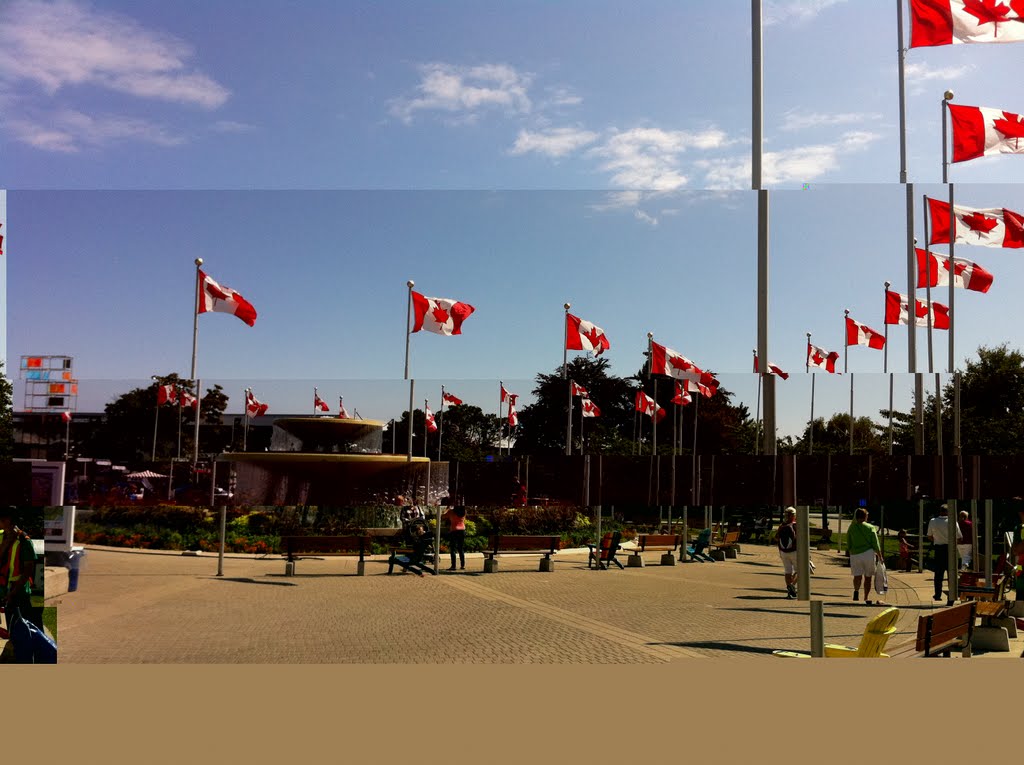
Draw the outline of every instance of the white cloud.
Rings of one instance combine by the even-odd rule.
[[[921,63],[909,63],[904,66],[905,81],[922,82],[936,80],[950,80],[959,78],[973,70],[973,66],[967,65],[933,68]]]
[[[785,113],[781,129],[786,132],[819,127],[832,127],[882,119],[882,115],[875,113],[808,113],[797,109],[793,109]]]
[[[680,155],[691,149],[707,150],[728,145],[726,134],[714,127],[700,132],[667,131],[656,128],[635,128],[613,134],[604,144],[591,150],[592,154],[602,159],[600,169],[612,173],[611,184],[626,189],[641,189],[653,191],[670,191],[685,186],[689,179],[680,170]]]
[[[640,209],[636,209],[634,212],[634,217],[638,220],[653,226],[658,226],[658,220]]]
[[[562,87],[548,87],[545,91],[549,94],[543,106],[550,106],[554,107],[563,106],[576,106],[583,103],[583,98],[572,93],[568,88]]]
[[[510,150],[510,154],[519,155],[534,152],[557,158],[570,153],[597,140],[598,134],[590,131],[574,128],[556,128],[537,132],[533,132],[525,130],[520,131],[513,146]]]
[[[831,6],[844,2],[846,0],[768,0],[765,4],[763,10],[763,26],[769,26],[782,23],[802,23],[814,18],[824,10]]]
[[[813,145],[773,152],[766,152],[762,159],[762,179],[766,186],[812,181],[840,167],[840,159],[843,155],[860,151],[881,138],[878,134],[862,131],[850,131],[834,143]],[[751,158],[747,156],[735,158],[697,161],[696,165],[705,170],[705,186],[712,188],[738,189],[751,187]]]
[[[502,64],[490,64],[471,67],[459,67],[442,63],[420,65],[421,80],[416,88],[416,96],[396,100],[392,105],[391,113],[409,123],[416,111],[439,111],[453,114],[467,120],[475,119],[481,111],[490,108],[500,108],[512,113],[529,113],[532,104],[527,93],[532,80],[532,75],[516,71],[513,67]]]
[[[194,55],[191,47],[182,40],[146,28],[129,18],[115,13],[96,10],[72,0],[44,3],[37,0],[16,0],[8,5],[0,32],[0,77],[11,82],[33,81],[51,96],[63,88],[78,85],[92,85],[143,98],[177,102],[211,109],[221,106],[229,97],[229,91],[205,74],[189,69],[188,60]]]
[[[6,120],[3,124],[13,135],[15,139],[39,149],[64,153],[78,152],[84,144],[99,146],[119,140],[135,140],[167,147],[183,144],[185,138],[168,133],[164,128],[144,120],[115,116],[93,117],[74,110],[63,110],[43,121],[23,118]]]
[[[229,120],[218,120],[211,125],[211,130],[222,133],[243,133],[250,132],[256,129],[252,124]]]

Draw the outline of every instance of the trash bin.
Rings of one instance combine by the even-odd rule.
[[[85,554],[85,550],[73,550],[68,555],[66,561],[66,566],[68,569],[69,578],[68,583],[68,591],[73,592],[77,591],[79,578],[79,573]]]

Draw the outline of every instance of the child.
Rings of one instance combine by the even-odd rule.
[[[898,533],[900,570],[909,573],[911,570],[911,549],[907,538],[907,534],[905,530],[900,530]]]

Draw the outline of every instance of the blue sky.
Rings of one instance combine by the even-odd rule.
[[[755,205],[749,186],[750,118],[749,3],[607,2],[284,3],[280,2],[15,2],[0,7],[0,184],[7,194],[7,359],[35,353],[73,354],[83,386],[80,410],[98,409],[114,394],[157,373],[189,371],[193,257],[204,257],[210,276],[246,295],[261,314],[253,330],[222,314],[201,317],[199,375],[238,390],[250,383],[275,412],[307,410],[314,383],[333,405],[340,394],[365,417],[392,417],[408,400],[402,374],[406,278],[428,295],[458,298],[478,307],[461,337],[413,336],[412,370],[435,407],[441,381],[472,403],[496,409],[496,379],[525,394],[535,375],[561,363],[562,302],[608,331],[614,373],[630,375],[641,363],[647,333],[713,371],[753,409],[757,384],[747,373],[755,341]],[[791,372],[801,372],[806,331],[816,344],[842,351],[842,310],[881,331],[882,281],[905,293],[903,190],[899,188],[895,11],[890,0],[765,2],[765,179],[773,187],[771,360]],[[1024,45],[977,45],[912,50],[908,55],[909,168],[918,192],[942,196],[939,101],[948,86],[962,103],[1024,111],[998,72],[1019,71]],[[960,361],[981,343],[1023,346],[1014,297],[1024,269],[1016,252],[963,247],[957,255],[975,259],[997,276],[989,295],[958,292],[957,356]],[[1020,157],[1002,156],[957,165],[958,203],[1024,210]],[[805,415],[808,382],[794,377],[779,386],[781,432],[796,432]],[[846,379],[818,383],[819,412],[846,407]],[[853,347],[851,371],[881,372],[881,353]],[[887,396],[887,382],[864,383],[864,412],[873,415]],[[906,330],[891,333],[891,369],[906,370]],[[945,368],[945,335],[940,337],[936,368]]]

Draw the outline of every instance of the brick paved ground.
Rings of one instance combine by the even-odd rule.
[[[468,571],[437,576],[386,575],[387,564],[382,556],[368,561],[366,577],[355,576],[355,559],[299,560],[295,577],[285,577],[281,558],[227,557],[224,578],[215,577],[217,558],[90,549],[77,592],[62,596],[58,607],[61,663],[610,663],[625,664],[658,663],[686,657],[766,658],[773,649],[809,650],[808,603],[785,600],[781,565],[773,548],[746,544],[735,561],[660,567],[658,553],[650,554],[646,568],[604,571],[587,570],[585,553],[562,551],[551,574],[537,572],[538,557],[502,557],[498,574],[483,574],[480,555],[468,557]],[[812,581],[812,596],[824,600],[826,641],[856,646],[866,622],[879,608],[852,603],[849,571],[835,554],[812,552],[818,570]],[[930,574],[891,574],[888,602],[901,608],[900,631],[892,643],[913,639],[917,616],[930,607]]]

